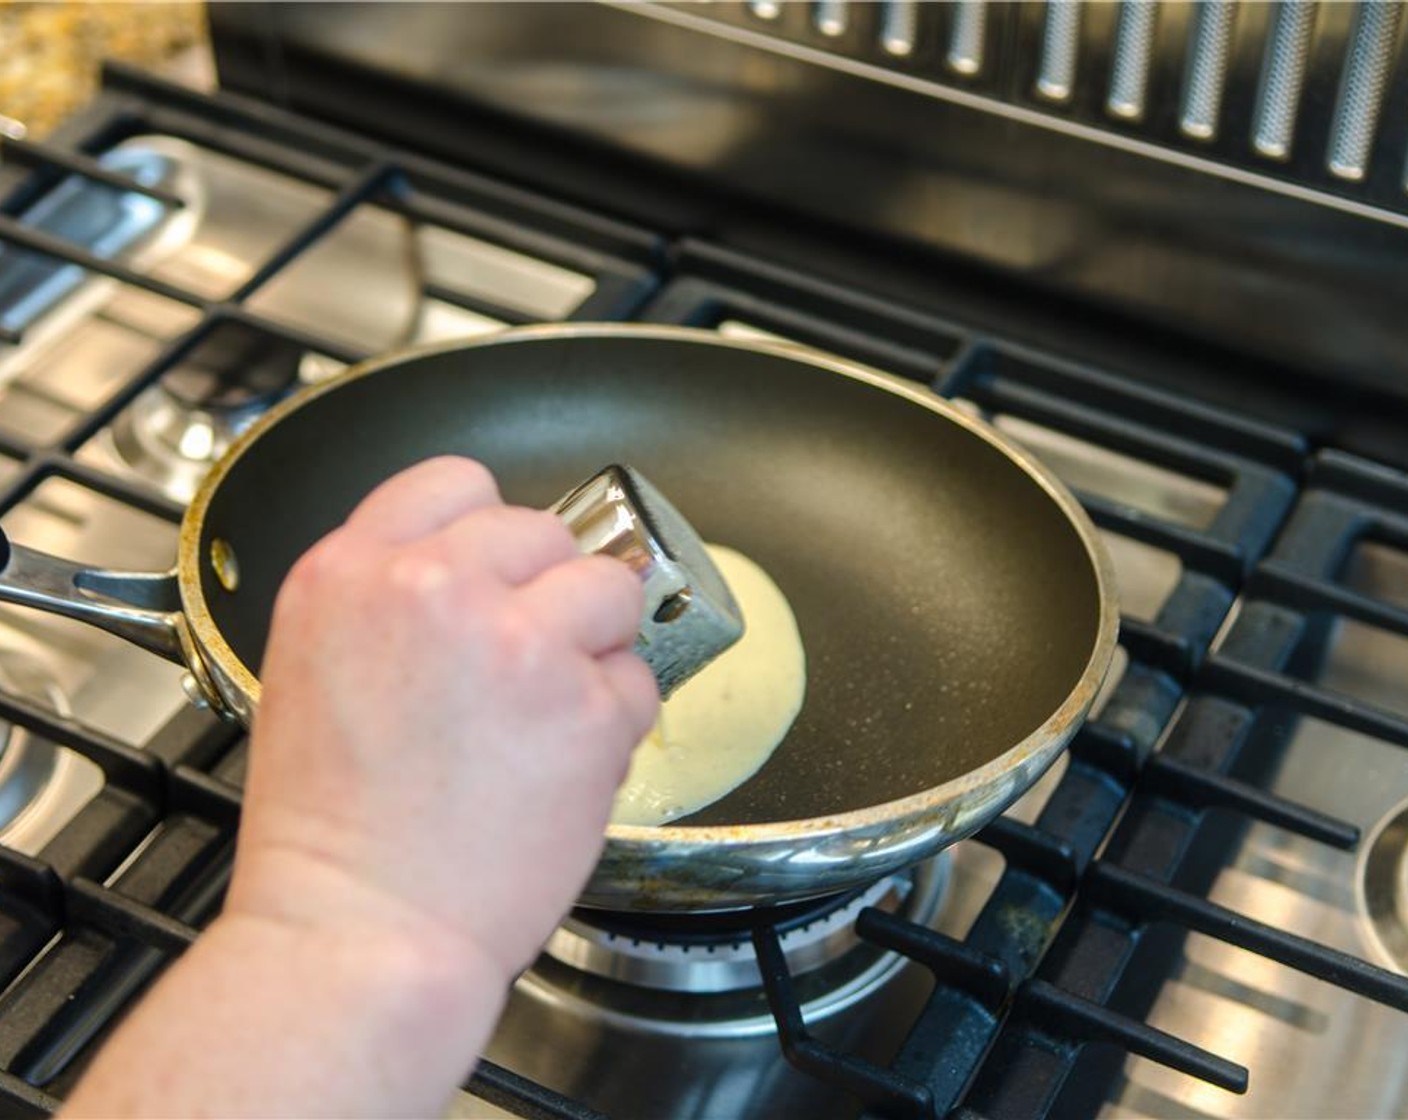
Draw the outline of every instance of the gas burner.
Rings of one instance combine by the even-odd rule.
[[[176,501],[188,502],[213,464],[253,421],[304,383],[325,372],[300,347],[236,322],[222,322],[179,364],[138,397],[114,421],[110,430],[111,448],[126,467]]]
[[[576,912],[551,940],[536,964],[518,979],[486,1057],[546,1085],[580,1096],[605,1115],[743,1115],[745,1103],[757,1115],[835,1116],[844,1100],[822,1087],[814,1093],[781,1075],[776,1022],[764,991],[751,941],[751,926],[761,919],[775,923],[793,979],[793,990],[809,1030],[819,1041],[873,1061],[888,1061],[930,990],[918,967],[899,954],[859,940],[853,925],[863,907],[875,904],[916,923],[932,926],[950,880],[950,857],[945,853],[907,872],[891,876],[861,891],[774,910],[671,917]],[[598,1076],[594,1064],[563,1063],[562,1054],[613,1054],[609,1076]],[[679,1107],[680,1092],[702,1092],[687,1110]]]
[[[1380,959],[1388,966],[1400,972],[1408,973],[1408,801],[1404,801],[1389,812],[1375,828],[1363,847],[1358,876],[1358,900],[1369,942]]]
[[[0,720],[0,844],[33,855],[67,822],[68,792],[77,776],[71,772],[91,764],[36,737],[8,721]],[[38,661],[15,650],[0,648],[0,692],[41,703],[67,718],[72,713],[66,697],[57,683]]]
[[[549,940],[545,951],[550,958],[584,973],[645,988],[687,993],[721,993],[759,987],[760,979],[750,931],[760,924],[775,928],[791,973],[797,977],[839,960],[861,944],[854,925],[862,908],[874,907],[924,922],[936,912],[948,881],[949,863],[942,857],[910,871],[897,873],[860,890],[773,908],[698,914],[632,914],[577,909]]]

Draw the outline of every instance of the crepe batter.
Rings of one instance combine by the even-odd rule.
[[[720,545],[706,547],[735,597],[746,624],[743,638],[683,685],[663,705],[656,726],[635,750],[629,773],[614,802],[611,821],[618,824],[659,825],[694,812],[726,795],[758,771],[785,737],[803,704],[806,676],[805,655],[794,616],[785,596],[764,570],[746,556]]]

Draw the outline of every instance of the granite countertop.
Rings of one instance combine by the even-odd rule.
[[[116,59],[150,68],[167,65],[193,50],[204,51],[208,42],[203,3],[191,2],[27,2],[23,0],[0,0],[0,117],[22,125],[28,138],[41,138],[96,91],[102,60]],[[17,130],[0,118],[0,132]]]

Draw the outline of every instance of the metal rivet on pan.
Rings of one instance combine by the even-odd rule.
[[[235,554],[229,543],[219,537],[211,541],[210,556],[212,567],[221,586],[228,592],[235,593],[239,584],[239,569]]]
[[[205,710],[210,707],[209,700],[201,688],[194,675],[188,672],[181,676],[181,686],[189,702],[198,709]]]

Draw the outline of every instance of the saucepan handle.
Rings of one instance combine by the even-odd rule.
[[[181,640],[181,614],[178,584],[174,573],[133,573],[90,568],[13,543],[0,527],[0,602],[30,607],[88,623],[180,665],[188,663]]]

